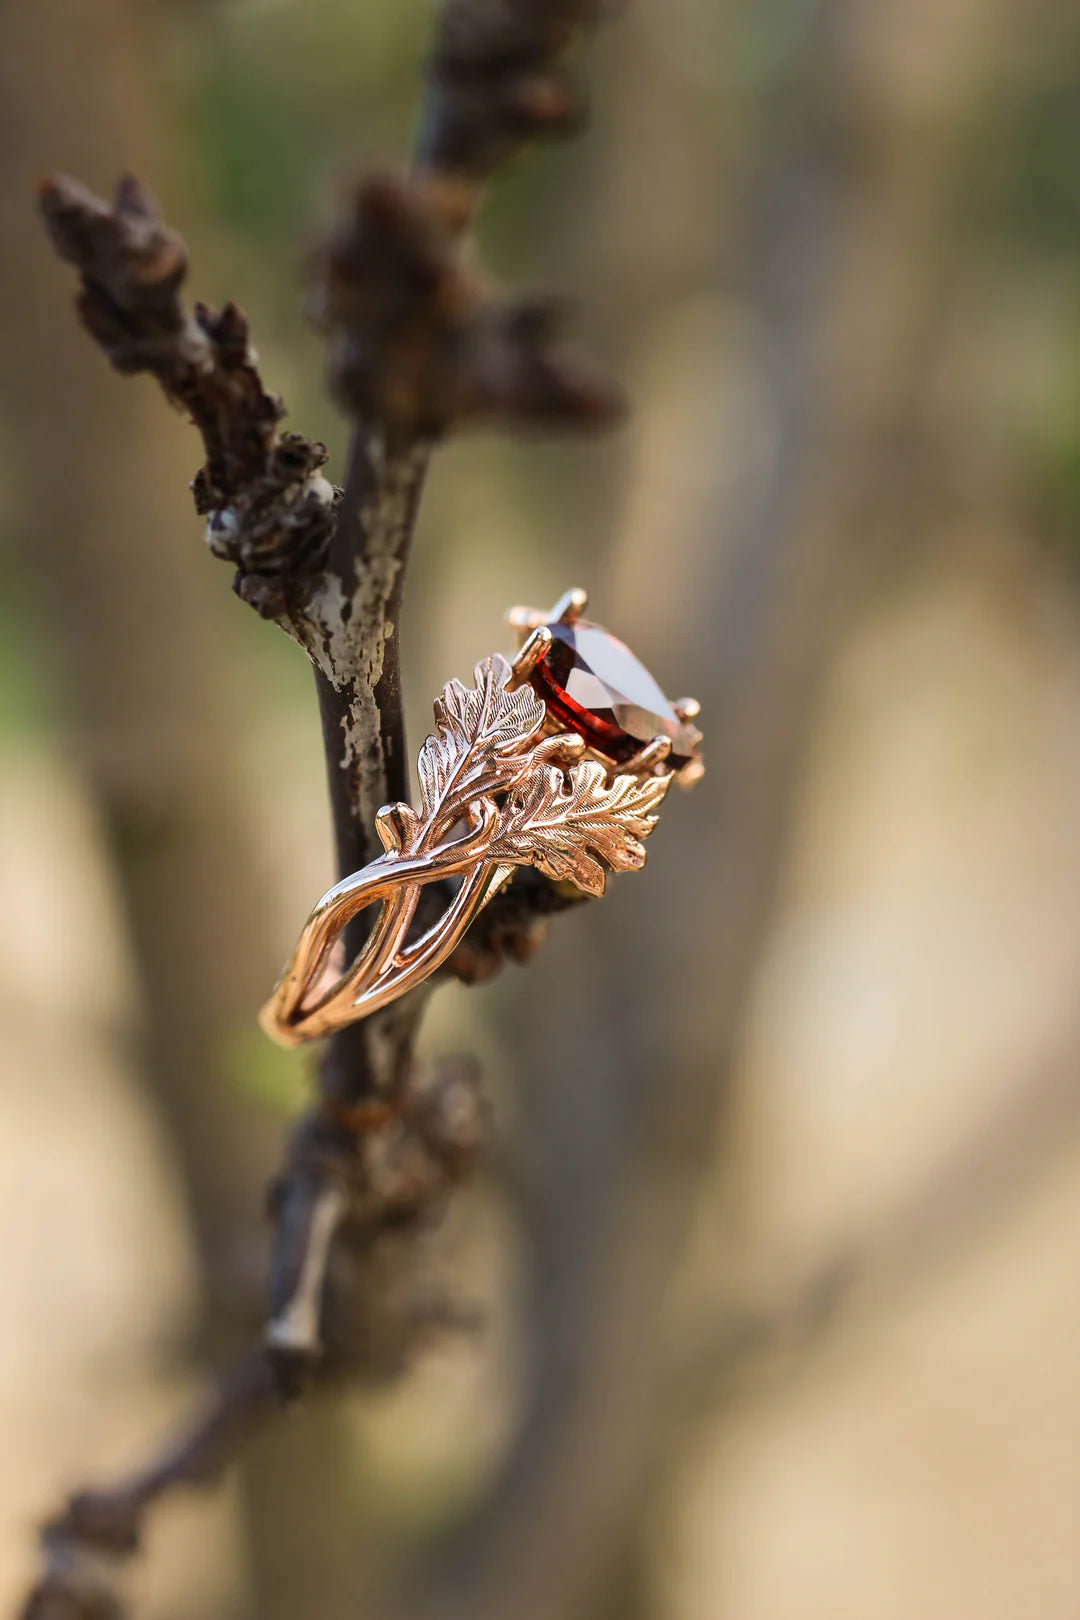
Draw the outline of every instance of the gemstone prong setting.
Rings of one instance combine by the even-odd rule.
[[[664,764],[668,759],[672,750],[672,739],[665,735],[659,735],[637,753],[624,762],[621,767],[624,771],[641,774],[651,771]]]
[[[583,598],[585,592],[569,592],[553,610],[546,627],[552,643],[528,676],[534,691],[545,701],[550,729],[573,729],[581,734],[593,756],[620,770],[638,770],[637,760],[661,737],[666,738],[672,770],[679,771],[695,758],[701,738],[697,728],[666,698],[657,682],[625,644],[602,627],[577,615],[568,620],[565,605],[572,597]]]
[[[553,635],[547,624],[540,624],[531,630],[512,664],[511,689],[519,687],[528,681],[537,664],[546,656],[553,642]]]
[[[473,689],[450,679],[434,703],[435,727],[418,756],[419,804],[384,805],[374,819],[383,854],[329,889],[313,908],[260,1020],[268,1033],[286,1047],[317,1039],[386,1007],[438,971],[516,867],[532,867],[550,880],[598,897],[610,873],[640,870],[659,807],[674,780],[689,788],[702,774],[695,704],[683,699],[674,705],[625,644],[581,615],[586,593],[574,590],[547,616],[519,607],[508,615],[523,643],[514,662],[496,653],[476,664]],[[363,944],[343,971],[329,967],[352,919],[370,907],[380,908]],[[418,938],[413,927],[421,890],[445,879],[442,911]]]
[[[578,586],[567,591],[557,602],[551,612],[550,620],[567,626],[573,626],[580,620],[588,605],[587,592]]]

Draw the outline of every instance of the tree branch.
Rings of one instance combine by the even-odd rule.
[[[207,461],[192,485],[212,553],[234,564],[236,593],[300,642],[315,667],[339,875],[347,875],[379,853],[373,817],[383,802],[409,797],[400,683],[398,629],[407,557],[429,456],[436,441],[458,426],[479,421],[585,430],[614,421],[623,403],[617,390],[562,345],[562,312],[552,300],[493,291],[465,262],[461,243],[490,172],[533,136],[569,132],[580,122],[580,98],[564,64],[565,53],[600,11],[595,0],[443,0],[412,176],[370,176],[355,186],[311,262],[310,314],[326,335],[330,389],[353,423],[344,492],[325,480],[325,447],[279,428],[285,407],[263,387],[240,309],[184,308],[187,251],[135,179],[122,179],[112,207],[66,176],[42,184],[40,206],[55,248],[81,275],[77,308],[83,324],[118,371],[149,373],[202,434]],[[151,1469],[117,1491],[81,1494],[43,1534],[47,1571],[27,1610],[33,1616],[108,1616],[118,1611],[112,1586],[93,1559],[134,1551],[144,1510],[163,1491],[202,1476],[205,1459],[268,1408],[272,1391],[293,1394],[316,1369],[322,1379],[380,1376],[399,1370],[422,1332],[457,1318],[456,1308],[417,1283],[418,1234],[474,1160],[484,1125],[476,1075],[447,1064],[426,1084],[414,1073],[413,1044],[427,989],[328,1041],[320,1066],[318,1101],[294,1131],[271,1201],[275,1227],[265,1350],[225,1383],[211,1411]],[[465,980],[487,977],[505,954],[523,958],[537,945],[544,917],[567,903],[548,880],[527,873],[507,889],[452,964]]]
[[[342,1122],[344,1136],[368,1128],[351,1183],[340,1179],[340,1160],[328,1156],[336,1180],[290,1174],[270,1194],[277,1207],[288,1197],[298,1205],[297,1219],[284,1229],[303,1239],[285,1259],[299,1280],[277,1325],[281,1343],[270,1346],[290,1357],[298,1340],[306,1356],[321,1338],[320,1384],[323,1388],[398,1377],[420,1339],[442,1330],[473,1326],[475,1316],[431,1285],[419,1293],[401,1260],[402,1249],[432,1222],[454,1186],[472,1169],[481,1142],[484,1113],[475,1066],[461,1060],[445,1062],[414,1102],[408,1121],[373,1111],[368,1119]],[[223,1376],[211,1400],[169,1438],[146,1466],[116,1486],[80,1490],[40,1532],[44,1571],[22,1608],[22,1620],[116,1620],[124,1613],[119,1586],[125,1564],[139,1552],[145,1513],[160,1497],[177,1489],[213,1484],[253,1432],[281,1409],[281,1364],[259,1346]]]
[[[570,101],[539,94],[539,86],[564,73],[556,58],[594,16],[593,4],[524,0],[496,7],[481,0],[448,0],[441,13],[413,175],[367,177],[354,188],[312,260],[309,308],[327,339],[330,390],[354,422],[347,483],[323,577],[293,624],[316,666],[340,876],[353,872],[381,852],[373,820],[382,803],[409,797],[397,638],[404,574],[422,484],[433,444],[455,427],[477,420],[591,429],[614,420],[622,406],[618,391],[562,348],[557,308],[543,299],[498,296],[465,263],[461,243],[490,169],[531,135],[567,127]],[[272,1288],[271,1336],[277,1343],[300,1278],[319,1200],[310,1187],[324,1178],[326,1154],[350,1177],[358,1138],[340,1125],[377,1099],[394,1110],[408,1104],[413,1039],[427,989],[330,1039],[320,1068],[321,1104],[294,1134],[289,1172],[305,1192],[283,1202]],[[493,972],[502,952],[522,958],[536,945],[536,916],[559,907],[557,893],[543,880],[507,895],[476,949],[467,945],[452,966],[472,981]],[[291,1385],[316,1351],[285,1334],[294,1347],[283,1375]],[[364,940],[362,917],[345,938],[350,953]]]

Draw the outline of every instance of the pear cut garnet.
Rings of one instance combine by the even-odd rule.
[[[672,747],[671,762],[677,769],[691,758],[697,734],[690,724],[682,722],[652,676],[621,641],[599,626],[580,618],[576,623],[552,622],[548,626],[553,638],[551,647],[529,677],[534,690],[545,702],[549,713],[563,728],[580,733],[588,747],[619,763],[627,760],[658,736],[670,736]]]

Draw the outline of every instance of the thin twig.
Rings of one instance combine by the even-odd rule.
[[[432,1219],[454,1185],[472,1169],[481,1140],[484,1112],[476,1067],[459,1059],[444,1063],[417,1101],[409,1121],[396,1119],[368,1135],[354,1187],[312,1179],[303,1187],[294,1179],[276,1190],[274,1197],[310,1195],[313,1207],[302,1229],[314,1235],[295,1261],[303,1274],[291,1302],[291,1317],[281,1320],[281,1351],[291,1353],[290,1327],[309,1351],[311,1339],[326,1334],[326,1354],[319,1366],[322,1386],[398,1376],[420,1336],[474,1325],[474,1314],[433,1289],[397,1286],[401,1245]],[[147,1465],[116,1486],[80,1490],[41,1532],[44,1571],[25,1602],[21,1620],[115,1620],[123,1611],[119,1589],[124,1567],[139,1550],[146,1511],[162,1496],[179,1488],[212,1485],[255,1429],[281,1409],[281,1368],[261,1345],[223,1376],[211,1400],[169,1437]],[[333,1238],[341,1236],[334,1267]]]
[[[72,1620],[76,1617],[110,1620],[122,1612],[116,1582],[123,1565],[139,1548],[146,1509],[161,1496],[176,1489],[209,1483],[220,1473],[246,1435],[277,1407],[272,1369],[263,1355],[253,1353],[224,1375],[210,1401],[177,1436],[170,1437],[146,1467],[114,1487],[83,1491],[72,1497],[61,1514],[42,1529],[44,1572],[22,1607],[22,1620]]]

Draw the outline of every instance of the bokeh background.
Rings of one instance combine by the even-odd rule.
[[[593,118],[582,139],[532,154],[494,188],[479,237],[493,274],[559,289],[579,303],[582,336],[628,384],[635,417],[602,443],[466,438],[438,454],[414,555],[403,643],[414,745],[440,683],[504,641],[502,610],[580,584],[668,687],[702,699],[712,772],[693,796],[669,804],[643,877],[615,882],[605,904],[557,921],[543,955],[482,989],[440,991],[425,1028],[424,1049],[479,1054],[494,1107],[492,1155],[432,1240],[432,1262],[480,1316],[476,1331],[439,1340],[397,1381],[298,1411],[257,1440],[220,1489],[163,1506],[133,1580],[137,1614],[282,1619],[390,1614],[693,1620],[1068,1620],[1080,1615],[1080,342],[1080,12],[1054,0],[635,0],[586,53]],[[31,205],[34,178],[61,166],[103,190],[126,168],[150,184],[192,247],[194,295],[243,303],[292,424],[342,451],[342,427],[322,395],[320,346],[300,315],[303,248],[345,175],[406,152],[432,11],[418,0],[0,0],[0,918],[0,1600],[10,1609],[33,1569],[33,1526],[77,1483],[111,1477],[140,1459],[259,1320],[263,1184],[308,1083],[306,1061],[271,1050],[253,1017],[331,861],[310,673],[295,648],[239,604],[203,546],[186,490],[199,446],[145,379],[117,379],[74,326],[69,275],[51,261]]]

